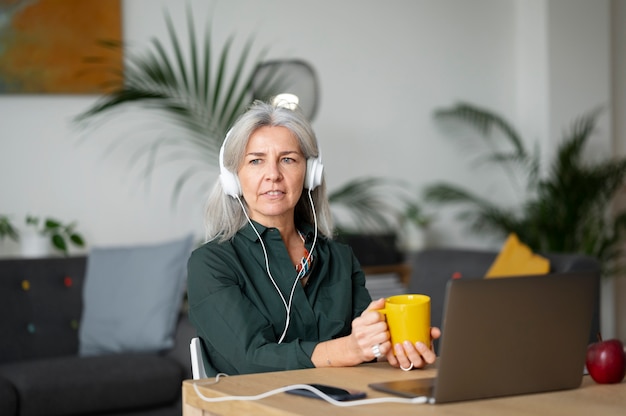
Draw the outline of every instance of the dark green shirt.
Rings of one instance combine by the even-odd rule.
[[[307,285],[296,284],[291,307],[289,328],[282,344],[277,343],[285,328],[286,308],[267,272],[262,246],[251,226],[247,225],[238,232],[232,240],[224,243],[208,242],[193,252],[188,262],[188,282],[189,316],[203,343],[206,371],[209,376],[222,372],[230,375],[314,367],[310,356],[319,342],[351,334],[351,321],[365,310],[371,300],[365,285],[365,277],[349,246],[319,236],[313,254],[314,258]],[[297,273],[278,230],[254,223],[266,246],[270,273],[288,303]],[[309,251],[313,240],[312,226],[300,226],[300,230],[307,236],[305,245]]]

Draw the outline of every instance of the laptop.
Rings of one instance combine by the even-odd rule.
[[[572,272],[553,274],[491,279],[459,279],[449,281],[446,290],[446,297],[436,377],[373,383],[368,386],[373,389],[409,398],[424,397],[431,403],[443,403],[578,388],[582,381],[586,352],[599,282],[599,272]]]

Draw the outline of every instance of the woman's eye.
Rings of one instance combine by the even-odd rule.
[[[261,159],[253,159],[249,161],[249,164],[253,165],[257,165],[261,163]]]
[[[295,160],[293,158],[287,157],[282,158],[283,162],[289,164],[294,162]]]

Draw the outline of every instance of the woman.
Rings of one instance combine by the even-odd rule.
[[[188,282],[189,314],[202,342],[207,374],[237,374],[330,366],[351,366],[385,357],[392,366],[407,370],[434,362],[435,354],[424,344],[391,346],[385,318],[375,310],[384,308],[384,298],[372,302],[365,285],[365,277],[350,248],[332,240],[332,223],[316,138],[310,125],[301,112],[281,105],[256,102],[236,122],[227,136],[220,152],[220,178],[209,197],[205,220],[207,243],[193,252],[188,264]],[[439,337],[439,329],[433,328],[433,337]]]

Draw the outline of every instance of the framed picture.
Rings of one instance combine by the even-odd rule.
[[[123,70],[123,61],[121,19],[121,0],[0,0],[0,94],[38,93],[71,94],[97,94],[105,92],[117,86],[111,83],[122,78],[111,76],[111,69]]]

